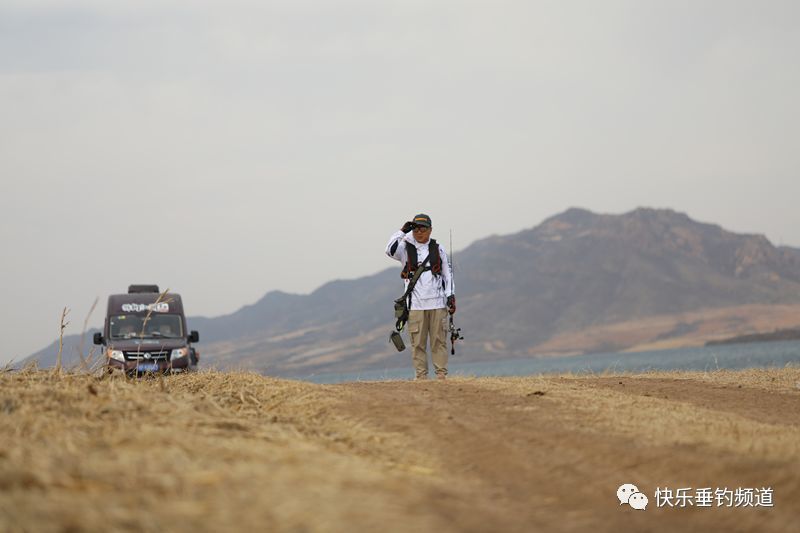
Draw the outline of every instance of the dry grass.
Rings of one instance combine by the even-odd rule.
[[[578,530],[601,514],[609,531],[625,526],[657,530],[642,516],[622,515],[613,503],[614,475],[631,475],[650,485],[692,478],[743,484],[775,482],[776,494],[792,499],[800,495],[800,486],[791,474],[800,464],[800,426],[797,413],[759,418],[774,405],[797,405],[800,369],[551,376],[516,378],[457,378],[444,383],[396,382],[323,386],[244,373],[203,372],[149,379],[29,369],[19,372],[0,372],[0,531],[342,531],[483,531],[502,520],[507,530],[527,531],[533,524]],[[698,525],[721,519],[744,528],[760,522],[764,529],[781,530],[792,515],[785,505],[766,514],[700,515]],[[755,406],[714,403],[714,398],[732,398],[744,393],[764,404]],[[570,509],[567,494],[585,486],[583,508]],[[681,516],[661,514],[662,528],[680,523]],[[552,486],[554,475],[568,476]],[[534,496],[544,507],[529,506]],[[650,395],[650,384],[661,392]],[[548,454],[559,447],[557,459]],[[557,484],[564,493],[551,493]]]
[[[759,389],[773,393],[792,393],[800,390],[800,367],[794,366],[787,366],[782,369],[757,369],[729,370],[722,369],[709,372],[650,372],[638,375],[638,377],[654,379],[663,378],[669,378],[699,380],[710,384],[742,386]]]
[[[0,531],[86,531],[243,530],[247,528],[293,530],[343,529],[353,520],[365,526],[398,529],[378,521],[379,515],[397,513],[395,501],[413,501],[406,472],[414,470],[380,442],[382,437],[336,415],[337,393],[325,387],[243,373],[199,373],[144,380],[29,370],[0,376]],[[404,521],[406,526],[434,527],[429,516]]]

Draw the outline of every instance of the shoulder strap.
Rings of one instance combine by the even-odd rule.
[[[413,291],[414,287],[422,273],[424,272],[426,264],[430,261],[430,255],[428,255],[423,262],[419,265],[410,281],[405,293],[402,297],[410,296]]]
[[[419,266],[415,272],[413,276],[409,281],[408,287],[402,296],[395,301],[398,302],[404,300],[402,299],[409,298],[409,309],[410,307],[410,298],[413,291],[414,287],[424,270],[425,266],[428,262],[431,256],[428,256]]]
[[[428,256],[416,270],[413,276],[409,281],[408,287],[402,296],[395,300],[395,304],[405,305],[405,313],[402,318],[398,317],[396,324],[396,328],[398,332],[402,330],[408,318],[408,313],[411,307],[411,297],[414,287],[422,273],[425,269],[425,265],[429,262],[430,256]]]
[[[416,246],[409,242],[405,242],[406,254],[406,262],[401,272],[400,276],[404,279],[409,279],[418,267],[418,256]]]
[[[416,246],[406,241],[406,262],[400,274],[401,278],[408,279],[420,268],[425,268],[425,265],[417,265],[418,258]],[[441,275],[442,269],[442,262],[439,245],[435,239],[430,239],[429,244],[429,257],[430,265],[429,269],[433,274],[437,276]]]
[[[431,256],[429,254],[414,272],[414,274],[408,282],[408,286],[401,297],[394,301],[395,305],[395,313],[397,313],[398,305],[406,308],[402,316],[398,316],[395,327],[398,331],[402,331],[405,326],[408,319],[408,314],[411,309],[411,295],[414,291],[414,285],[416,285],[419,278],[425,270],[425,266],[430,260]]]
[[[430,239],[429,249],[430,263],[430,268],[433,274],[437,276],[441,274],[442,268],[442,263],[441,256],[438,244],[435,239]]]

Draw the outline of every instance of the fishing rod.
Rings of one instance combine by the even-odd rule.
[[[456,341],[465,339],[461,334],[461,328],[456,328],[454,322],[453,313],[449,313],[449,328],[451,344],[451,355],[455,355],[455,347]],[[448,264],[450,269],[451,285],[454,289],[454,267],[452,235],[452,229],[450,229],[450,253],[448,256]],[[453,298],[455,299],[454,291],[453,293]]]

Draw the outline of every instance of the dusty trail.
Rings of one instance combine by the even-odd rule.
[[[705,383],[683,378],[632,378],[624,377],[586,379],[581,382],[588,386],[605,387],[626,394],[677,400],[701,407],[735,414],[755,420],[780,425],[800,425],[800,395],[795,391],[765,393],[765,391],[733,383],[725,384]]]
[[[476,380],[426,384],[405,382],[348,384],[340,387],[352,393],[343,411],[378,431],[401,434],[411,447],[428,455],[436,478],[444,480],[449,497],[435,504],[449,515],[460,530],[488,531],[497,528],[508,531],[529,531],[533,528],[600,531],[677,529],[782,530],[800,515],[795,504],[800,499],[797,447],[789,455],[752,453],[748,450],[733,450],[714,442],[683,442],[677,434],[660,442],[651,438],[648,427],[630,427],[616,432],[606,424],[615,418],[603,403],[604,417],[578,406],[579,401],[591,407],[597,388],[614,388],[612,400],[625,404],[627,395],[667,396],[654,401],[667,410],[675,400],[769,423],[796,438],[800,411],[800,391],[768,394],[762,390],[721,385],[711,387],[689,380],[664,380],[623,377],[596,379]],[[653,496],[656,487],[773,487],[777,507],[752,509],[702,508],[657,508]],[[640,512],[617,504],[615,488],[626,482],[636,483],[651,499],[648,511]],[[657,420],[643,419],[643,424],[658,424]]]

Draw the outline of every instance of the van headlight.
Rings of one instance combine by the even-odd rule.
[[[113,359],[121,362],[125,362],[124,354],[122,351],[109,349],[107,352],[107,356],[111,359]]]
[[[172,360],[177,359],[188,356],[188,348],[179,348],[177,349],[173,349],[171,353],[171,358]]]

